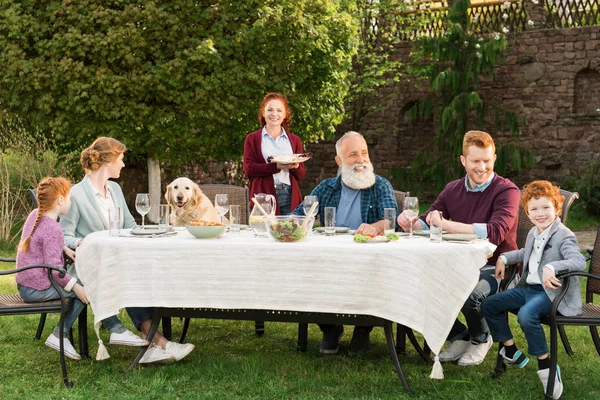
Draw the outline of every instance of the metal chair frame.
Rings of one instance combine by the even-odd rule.
[[[73,386],[73,382],[69,381],[64,352],[64,330],[63,323],[65,311],[71,306],[71,299],[63,296],[61,291],[52,274],[53,270],[58,271],[59,277],[65,277],[66,271],[64,268],[43,264],[36,264],[10,270],[0,271],[0,276],[15,274],[21,271],[37,268],[42,268],[46,269],[52,286],[56,289],[61,299],[46,302],[26,303],[18,294],[0,295],[0,316],[36,314],[41,314],[45,317],[40,322],[35,339],[39,339],[43,326],[43,322],[47,313],[60,313],[59,326],[59,350],[63,382],[65,386],[69,388]],[[87,334],[87,306],[78,317],[79,339],[79,345],[82,356],[89,357]],[[15,259],[9,258],[0,258],[0,262],[15,262]]]

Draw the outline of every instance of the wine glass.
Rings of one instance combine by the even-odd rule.
[[[151,207],[150,202],[150,198],[148,193],[138,193],[136,196],[135,206],[137,211],[142,217],[142,224],[141,228],[144,229],[144,219],[145,215],[149,212]]]
[[[404,209],[406,213],[407,218],[409,218],[410,222],[410,233],[408,237],[410,239],[414,238],[413,233],[413,221],[419,214],[419,203],[417,197],[406,197],[404,203]]]
[[[215,199],[215,209],[221,218],[222,222],[224,215],[228,214],[229,208],[228,194],[216,194]]]

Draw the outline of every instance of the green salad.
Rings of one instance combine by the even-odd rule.
[[[277,241],[286,242],[294,242],[302,240],[305,236],[305,232],[301,225],[294,221],[280,221],[282,222],[277,222],[270,225],[270,230],[271,234]]]

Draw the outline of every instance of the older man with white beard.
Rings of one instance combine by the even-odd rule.
[[[384,178],[375,174],[369,156],[367,143],[362,135],[353,131],[348,131],[336,143],[336,162],[341,168],[341,174],[335,178],[329,178],[322,181],[310,194],[318,197],[319,205],[319,214],[323,225],[324,207],[336,207],[336,225],[349,227],[359,233],[378,235],[384,231],[384,208],[394,208],[398,213],[398,208],[390,182]],[[339,349],[339,339],[343,333],[343,326],[320,324],[323,335],[320,347],[320,352],[326,354],[336,354]],[[356,326],[350,343],[349,354],[356,354],[366,350],[369,345],[369,337],[372,327],[362,326]],[[305,215],[301,204],[291,214]]]

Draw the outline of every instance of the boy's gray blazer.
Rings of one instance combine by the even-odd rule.
[[[579,249],[576,237],[560,220],[551,226],[548,238],[548,242],[545,246],[540,262],[541,265],[551,264],[554,268],[556,272],[563,270],[574,271],[583,271],[586,266],[586,261]],[[515,251],[504,253],[508,264],[522,263],[523,267],[523,273],[517,285],[519,287],[524,287],[528,285],[526,281],[529,270],[529,261],[533,249],[534,241],[534,233],[537,228],[533,227],[529,232],[526,241],[525,247]],[[558,310],[563,316],[573,316],[582,313],[582,302],[579,281],[578,277],[571,277],[570,280],[569,290],[562,301],[559,305]],[[553,291],[549,289],[544,289],[551,301],[555,298],[559,289]],[[539,276],[541,282],[542,280],[542,271],[539,271]]]
[[[65,238],[65,245],[74,250],[77,246],[77,242],[89,234],[94,232],[108,229],[106,222],[99,212],[90,181],[87,174],[83,180],[73,186],[71,190],[71,198],[72,204],[67,214],[60,217],[60,222]],[[107,184],[113,194],[113,200],[116,206],[121,207],[124,221],[123,228],[129,228],[135,227],[136,223],[127,206],[125,200],[122,190],[117,183],[109,180]]]

